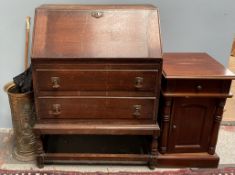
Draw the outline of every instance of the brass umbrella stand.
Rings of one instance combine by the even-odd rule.
[[[33,133],[32,129],[35,119],[33,92],[31,91],[27,92],[23,92],[23,93],[18,90],[15,83],[11,82],[4,86],[4,91],[8,94],[9,102],[11,110],[12,117],[12,121],[14,133],[15,141],[13,149],[13,157],[21,161],[27,161],[34,160],[35,158],[35,152],[34,147],[35,141],[35,137]],[[26,17],[26,32],[25,55],[25,71],[28,67],[28,54],[29,48],[30,26],[30,17]]]

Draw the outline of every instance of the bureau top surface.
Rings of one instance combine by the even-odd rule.
[[[235,74],[233,73],[206,53],[164,53],[163,58],[163,74],[165,78],[170,79],[235,79]]]
[[[36,9],[35,16],[32,52],[32,59],[43,58],[124,58],[147,58],[156,59],[162,58],[162,54],[160,37],[158,13],[157,8],[151,5],[42,5]]]
[[[132,4],[134,5],[126,4],[94,4],[90,5],[74,4],[44,4],[40,6],[36,9],[60,10],[95,10],[99,9],[114,10],[122,10],[131,9],[136,10],[134,9],[149,10],[156,10],[156,7],[150,4]]]

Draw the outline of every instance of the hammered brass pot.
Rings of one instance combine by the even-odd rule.
[[[21,93],[17,92],[16,86],[12,81],[4,86],[4,91],[8,94],[11,111],[12,117],[12,121],[14,133],[15,141],[13,149],[13,157],[21,161],[27,161],[34,160],[35,158],[35,152],[34,147],[35,141],[35,137],[32,130],[33,125],[35,121],[35,114],[33,98],[33,92]]]

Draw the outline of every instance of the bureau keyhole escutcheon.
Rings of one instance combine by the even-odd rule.
[[[95,18],[101,18],[103,16],[103,12],[101,11],[93,11],[92,13],[91,11],[91,16]]]

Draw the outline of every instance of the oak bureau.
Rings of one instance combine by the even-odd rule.
[[[157,157],[157,140],[160,133],[157,119],[162,67],[162,56],[159,27],[158,12],[155,6],[149,5],[42,5],[36,9],[35,16],[32,51],[33,78],[37,119],[34,129],[37,139],[37,163],[39,167],[43,167],[44,163],[59,162],[99,161],[110,162],[117,161],[123,163],[141,162],[149,163],[150,168],[155,168]],[[110,147],[114,145],[113,151],[105,151]],[[100,146],[104,142],[108,143]]]

